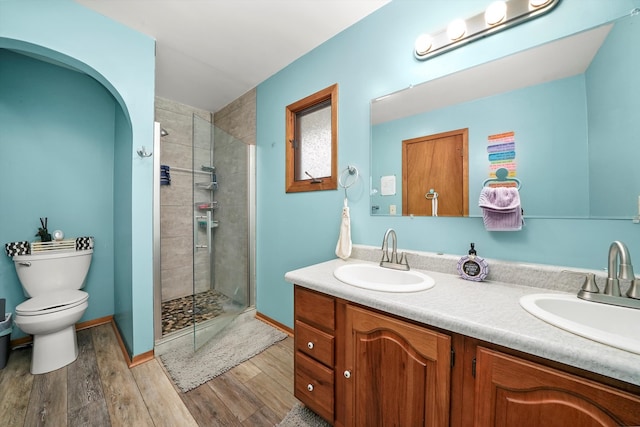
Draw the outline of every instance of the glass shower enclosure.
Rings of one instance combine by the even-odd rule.
[[[253,226],[252,197],[254,197],[254,167],[255,148],[235,138],[194,113],[193,118],[193,184],[192,188],[193,218],[193,338],[194,350],[198,350],[251,305],[251,292],[253,279]]]

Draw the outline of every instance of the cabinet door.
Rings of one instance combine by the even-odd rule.
[[[346,306],[345,370],[343,377],[347,399],[345,407],[346,425],[371,427],[380,426],[446,426],[449,422],[450,362],[450,337],[394,318],[352,306]]]
[[[477,351],[475,399],[475,426],[517,426],[521,427],[534,426],[554,427],[577,426],[583,427],[600,426],[640,425],[640,397],[601,384],[515,357],[484,348],[478,347]]]

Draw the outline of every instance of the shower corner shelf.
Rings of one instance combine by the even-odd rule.
[[[210,190],[217,190],[218,188],[218,183],[214,181],[210,181],[212,182],[204,182],[196,183],[196,186],[201,189]]]
[[[202,211],[213,210],[217,209],[219,207],[217,201],[212,201],[214,202],[201,202],[195,203],[196,208]]]
[[[204,228],[206,228],[208,226],[213,229],[219,227],[219,220],[213,220],[209,221],[206,219],[199,219],[198,222],[199,227]]]

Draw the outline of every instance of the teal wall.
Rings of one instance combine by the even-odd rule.
[[[114,266],[113,294],[114,298],[114,317],[119,330],[123,336],[128,338],[123,340],[129,354],[137,354],[132,347],[133,343],[133,334],[135,327],[133,320],[132,278],[132,268],[134,260],[131,222],[132,204],[132,168],[131,143],[127,144],[116,144],[114,152],[114,194],[118,196],[113,199],[114,225],[114,235],[118,237],[114,241],[114,249],[119,261]],[[116,109],[115,125],[116,141],[131,141],[131,127],[122,109]],[[142,333],[148,333],[149,325],[142,324],[138,326]]]
[[[4,183],[0,188],[2,204],[0,235],[3,244],[10,241],[39,240],[34,235],[40,226],[39,217],[48,217],[49,232],[62,229],[66,237],[95,236],[95,251],[85,289],[90,294],[91,302],[82,320],[97,318],[113,314],[113,266],[114,262],[113,239],[113,189],[114,113],[118,104],[105,88],[89,76],[0,48],[0,86],[2,93],[0,100],[0,120],[2,131],[0,138],[0,181]],[[0,259],[0,294],[7,299],[8,312],[25,299],[11,259],[3,255]]]
[[[152,160],[138,158],[135,149],[153,144],[155,41],[70,0],[1,0],[0,5],[0,47],[34,54],[79,70],[99,82],[112,98],[107,120],[103,117],[99,128],[88,131],[89,139],[100,141],[76,151],[73,144],[79,144],[83,134],[76,138],[76,128],[84,129],[83,118],[96,119],[98,113],[89,108],[82,112],[79,96],[74,93],[55,93],[57,88],[41,86],[39,97],[44,105],[56,105],[79,114],[77,118],[65,116],[64,124],[57,124],[60,161],[66,162],[78,154],[77,163],[91,170],[92,177],[87,179],[78,174],[73,188],[63,183],[57,184],[58,198],[52,200],[47,188],[25,178],[29,185],[18,189],[19,178],[3,176],[1,187],[13,206],[24,194],[50,201],[44,209],[35,203],[22,204],[24,219],[16,228],[0,228],[0,242],[29,239],[34,232],[32,222],[45,214],[68,234],[95,234],[97,247],[89,279],[90,307],[85,317],[113,313],[130,355],[137,355],[153,349],[153,307]],[[25,129],[26,146],[36,150],[44,140],[37,136],[47,135],[50,119],[32,120],[33,129]],[[1,265],[0,287],[9,287],[13,305],[18,302],[14,279],[8,271],[6,260]],[[14,145],[14,141],[0,131],[0,144],[18,159],[26,148]],[[78,214],[68,210],[68,199],[73,199],[78,210],[88,216],[73,222],[62,218]],[[5,87],[0,87],[0,104],[6,112],[15,112],[18,105],[5,104]],[[51,114],[35,106],[20,117]],[[93,87],[88,93],[95,98],[104,97],[104,90]],[[2,198],[2,222],[5,222],[5,198]],[[46,81],[50,78],[48,73],[39,76]],[[89,187],[94,193],[106,192],[105,195],[89,194]],[[97,271],[106,275],[96,278]],[[82,189],[84,198],[76,193]],[[27,137],[27,130],[33,137]]]
[[[607,22],[626,14],[640,4],[639,0],[564,0],[548,15],[423,62],[413,59],[412,48],[416,37],[423,32],[438,30],[455,18],[470,16],[482,11],[489,2],[482,0],[441,0],[425,1],[395,0],[312,51],[258,86],[257,97],[257,309],[266,315],[289,326],[293,326],[292,286],[282,278],[287,271],[333,258],[339,230],[343,191],[285,194],[285,106],[334,83],[339,83],[339,139],[338,168],[342,171],[348,164],[357,166],[363,179],[349,191],[353,243],[379,246],[386,228],[396,229],[400,248],[463,255],[473,240],[481,256],[512,261],[562,265],[577,269],[605,267],[609,243],[618,239],[627,243],[632,254],[640,254],[640,227],[628,220],[548,219],[528,219],[523,231],[506,233],[485,231],[481,218],[430,218],[372,217],[369,211],[369,101],[384,94],[497,58]]]

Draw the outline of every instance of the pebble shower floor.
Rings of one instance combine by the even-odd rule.
[[[224,312],[223,304],[230,299],[216,290],[210,290],[203,292],[192,295],[166,301],[162,303],[162,332],[163,336],[172,332],[178,331],[187,327],[193,326],[194,322],[198,323],[215,318]],[[193,305],[195,298],[195,310]]]

